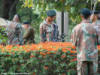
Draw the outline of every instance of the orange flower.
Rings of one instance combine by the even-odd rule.
[[[77,53],[77,51],[72,51],[72,50],[69,52],[73,53]]]
[[[34,75],[36,75],[34,71],[33,74]]]
[[[68,51],[66,49],[62,49],[62,52],[66,53]]]
[[[5,48],[9,50],[11,50],[13,46],[11,45],[7,45]]]
[[[48,68],[48,66],[44,66],[44,69],[47,70]]]
[[[64,72],[62,75],[66,75]]]
[[[72,49],[76,49],[76,47],[74,46],[72,46]]]
[[[41,50],[42,49],[48,51],[46,52],[40,52],[41,56],[42,55],[50,54],[52,50],[53,52],[54,50],[54,54],[57,54],[55,53],[59,50],[57,49],[62,49],[62,53],[63,52],[67,53],[65,52],[70,51],[72,53],[76,53],[76,51],[72,51],[71,49],[75,49],[75,45],[74,47],[71,42],[44,42],[46,43],[33,44],[20,46],[20,45],[13,46],[11,45],[4,46],[0,45],[1,52],[5,52],[8,51],[6,52],[17,51],[23,51],[28,52],[32,51]],[[100,47],[98,47],[99,48],[100,50]]]
[[[100,52],[100,45],[97,46],[97,47]]]
[[[47,52],[47,54],[52,54],[49,52]]]
[[[0,49],[4,48],[3,47],[3,45],[0,45]]]
[[[46,55],[46,53],[42,52],[39,53],[42,55]]]
[[[70,61],[72,62],[77,61],[77,58],[75,58]]]
[[[36,56],[32,55],[29,57],[32,58]]]
[[[60,56],[63,58],[64,58],[67,56],[65,55]]]

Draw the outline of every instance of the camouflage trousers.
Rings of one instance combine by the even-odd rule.
[[[97,75],[98,63],[98,61],[78,61],[77,64],[77,75]]]

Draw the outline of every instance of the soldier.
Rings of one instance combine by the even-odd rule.
[[[94,24],[96,29],[98,33],[98,41],[100,41],[100,10],[96,10],[92,16],[91,20],[92,18],[92,20],[94,19],[96,20],[92,23]],[[98,59],[98,65],[99,63],[98,68],[99,66],[98,71],[99,73],[100,71],[100,55]],[[100,44],[100,43],[99,42],[99,44]]]
[[[90,20],[93,21],[91,22],[95,24],[98,23],[100,24],[100,11],[99,10],[95,10],[92,14],[90,18]]]
[[[29,22],[24,22],[23,27],[25,32],[23,36],[24,42],[24,44],[30,44],[35,43],[34,38],[35,38],[34,35],[34,29],[31,27]]]
[[[47,18],[41,23],[40,28],[40,34],[41,42],[49,41],[53,41],[54,42],[58,41],[58,27],[54,22],[54,21],[56,17],[56,12],[53,10],[49,10],[47,13]]]
[[[93,25],[95,25],[95,27],[98,33],[98,41],[100,41],[100,10],[95,10],[91,16],[90,20],[91,20]]]
[[[22,27],[20,23],[18,22],[20,22],[19,17],[18,15],[15,15],[12,22],[7,26],[7,30],[8,40],[8,44],[12,45],[16,45],[17,44],[22,45],[23,44],[23,40],[22,35],[23,35],[22,31]]]
[[[76,46],[77,50],[77,71],[78,75],[95,75],[97,74],[98,62],[98,52],[97,48],[98,40],[98,36],[97,31],[94,25],[90,23],[90,19],[89,19],[91,14],[90,10],[86,8],[83,8],[80,12],[81,14],[82,22],[76,26],[74,28],[72,32],[72,34],[71,39],[74,45]]]

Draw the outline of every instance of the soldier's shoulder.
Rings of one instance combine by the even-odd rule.
[[[92,26],[96,31],[100,30],[100,25],[95,25],[97,24],[93,23]]]
[[[34,28],[33,27],[29,27],[29,29],[27,30],[34,31]]]
[[[73,29],[75,30],[79,30],[81,28],[81,24],[77,24]]]
[[[88,26],[90,28],[94,28],[98,26],[94,23],[89,23]]]
[[[78,24],[73,28],[72,33],[75,33],[80,32],[81,26],[81,24]]]
[[[46,25],[46,22],[44,21],[40,24],[40,28]]]

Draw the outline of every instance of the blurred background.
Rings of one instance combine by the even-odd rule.
[[[65,41],[69,41],[71,32],[73,27],[77,24],[80,23],[81,19],[80,18],[80,13],[79,13],[81,8],[88,8],[92,10],[94,8],[95,2],[96,4],[96,8],[94,9],[99,9],[100,7],[100,0],[0,0],[0,17],[10,20],[12,20],[12,19],[15,14],[18,14],[20,16],[21,22],[22,23],[26,21],[29,21],[33,27],[35,31],[35,39],[36,43],[39,43],[40,40],[39,35],[39,26],[42,21],[46,18],[46,11],[50,9],[55,9],[58,13],[60,12],[60,16],[62,17],[59,17],[59,14],[57,15],[60,19],[59,20],[55,20],[57,21],[55,22],[62,21],[62,18],[64,18],[64,21],[59,23],[57,23],[60,28],[61,32],[61,34],[60,34],[61,36],[64,32],[66,33],[67,31],[66,37],[64,37],[65,39]],[[1,37],[0,35],[0,39],[2,39],[2,35]],[[68,13],[66,14],[64,15],[64,13]],[[1,35],[3,34],[0,33],[0,34]],[[63,27],[65,26],[66,28]],[[1,31],[2,31],[2,29],[0,30]],[[67,18],[66,16],[67,14]],[[65,18],[63,17],[65,16]],[[4,39],[6,39],[5,37]]]

